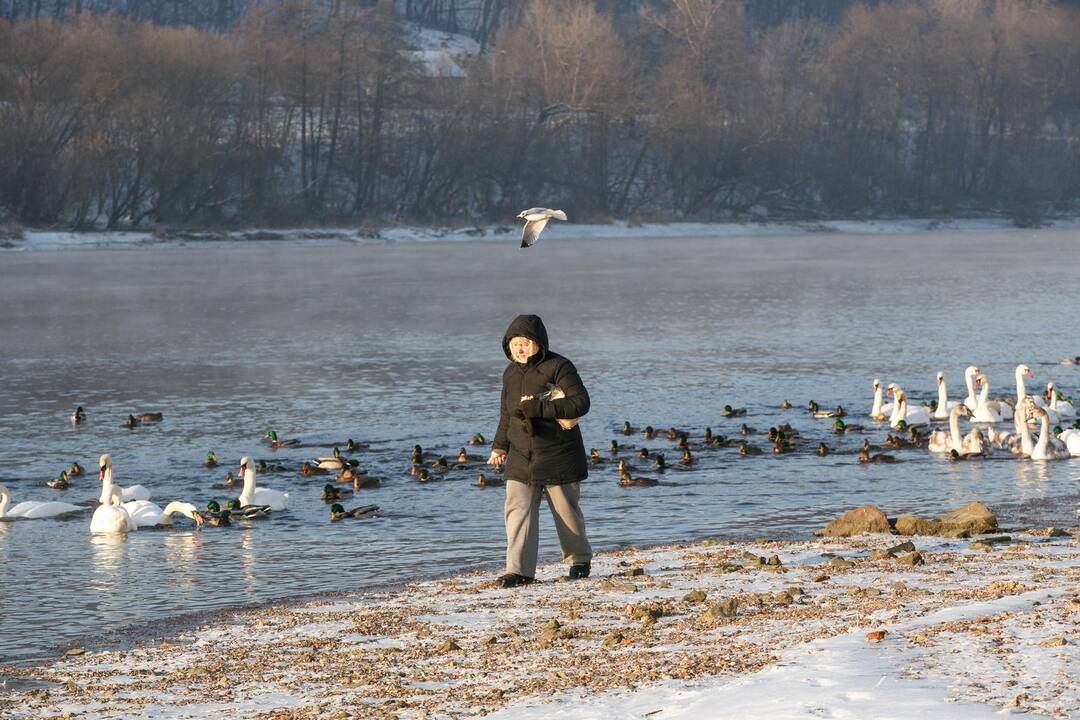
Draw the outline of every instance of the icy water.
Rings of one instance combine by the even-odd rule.
[[[678,464],[672,442],[615,435],[622,422],[733,435],[743,421],[761,431],[787,420],[805,435],[807,451],[745,458],[732,448],[698,451],[694,470],[667,472],[671,487],[621,489],[612,465],[595,468],[582,493],[591,540],[597,548],[688,540],[704,536],[804,538],[841,512],[870,501],[891,513],[935,514],[978,498],[992,505],[1006,525],[1075,524],[1080,459],[1046,463],[1006,459],[953,463],[919,450],[901,451],[897,466],[859,466],[852,452],[865,435],[838,437],[802,409],[810,399],[863,416],[869,410],[871,378],[900,383],[916,402],[934,397],[934,373],[944,369],[954,399],[963,397],[962,367],[976,363],[988,374],[994,394],[1012,394],[1014,364],[1026,361],[1036,373],[1029,390],[1054,380],[1070,394],[1080,387],[1080,369],[1055,362],[1080,352],[1080,233],[1017,233],[574,241],[553,236],[529,251],[490,242],[361,247],[276,245],[0,253],[0,479],[17,501],[59,499],[89,505],[98,494],[96,458],[111,452],[117,483],[148,485],[156,501],[225,499],[239,494],[221,483],[243,453],[282,463],[291,471],[260,476],[259,484],[290,492],[289,510],[227,528],[141,530],[125,538],[91,537],[89,513],[62,520],[0,521],[0,659],[43,658],[72,645],[115,642],[137,627],[152,632],[172,617],[272,599],[363,588],[480,566],[498,571],[503,553],[502,488],[475,488],[475,468],[422,486],[406,473],[413,444],[451,456],[475,433],[494,434],[503,357],[499,342],[508,321],[519,312],[535,312],[546,320],[554,349],[574,359],[593,397],[592,411],[582,422],[587,446],[606,448],[612,439],[665,452],[670,465]],[[319,493],[327,478],[300,478],[298,465],[349,438],[371,444],[355,457],[384,482],[348,504],[377,503],[386,515],[379,520],[331,523]],[[74,460],[89,470],[63,493],[43,486]],[[165,421],[129,430],[121,425],[129,412],[163,411]],[[306,447],[274,451],[258,441],[269,427]],[[551,560],[558,547],[545,509],[541,548]],[[76,428],[67,421],[76,404],[86,407],[89,420]],[[722,419],[724,404],[748,407],[747,418]],[[811,451],[822,440],[841,452],[821,459]],[[208,471],[200,463],[212,448],[223,464]],[[868,424],[865,436],[880,443],[886,428]]]

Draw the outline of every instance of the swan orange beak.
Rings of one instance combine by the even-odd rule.
[[[1033,378],[1033,375],[1030,369],[1025,371],[1025,376],[1029,378]]]
[[[105,475],[105,468],[100,468],[99,471],[99,482],[103,482]]]
[[[206,522],[205,521],[204,517],[197,511],[193,511],[193,518],[197,528],[202,525]]]

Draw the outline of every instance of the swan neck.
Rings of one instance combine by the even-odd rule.
[[[0,491],[0,518],[6,517],[8,507],[10,503],[10,497],[6,491]]]
[[[243,495],[250,495],[254,493],[255,487],[255,473],[254,469],[248,468],[244,474],[244,480]]]
[[[955,412],[950,413],[949,422],[950,432],[950,436],[954,444],[958,447],[961,443],[961,437],[959,429],[959,412]]]
[[[1023,372],[1019,369],[1017,369],[1015,376],[1016,377],[1017,399],[1018,404],[1023,401],[1026,395],[1026,391]]]
[[[106,468],[102,482],[102,492],[100,498],[100,502],[105,505],[112,505],[113,493],[112,466],[110,466]]]
[[[871,415],[879,415],[881,411],[882,399],[882,390],[879,385],[875,390]]]
[[[947,409],[947,388],[944,380],[938,385],[938,406],[944,410]]]

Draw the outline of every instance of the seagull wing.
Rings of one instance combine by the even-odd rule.
[[[523,229],[521,248],[529,247],[536,243],[541,233],[548,222],[549,218],[545,217],[538,220],[526,222]]]

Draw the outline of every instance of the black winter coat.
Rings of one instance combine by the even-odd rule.
[[[523,365],[512,360],[504,372],[499,426],[493,441],[493,449],[507,452],[504,474],[505,480],[515,480],[531,484],[555,485],[582,481],[588,476],[588,463],[580,431],[577,426],[565,431],[555,420],[559,418],[570,419],[583,417],[590,408],[589,396],[572,362],[548,349],[548,337],[541,318],[534,315],[521,315],[514,319],[505,333],[502,344],[505,353],[510,359],[509,340],[514,337],[527,337],[537,342],[541,349]],[[533,419],[533,436],[528,435],[514,412],[524,396],[537,396],[549,390],[552,385],[562,389],[565,398],[541,401],[541,417]]]

